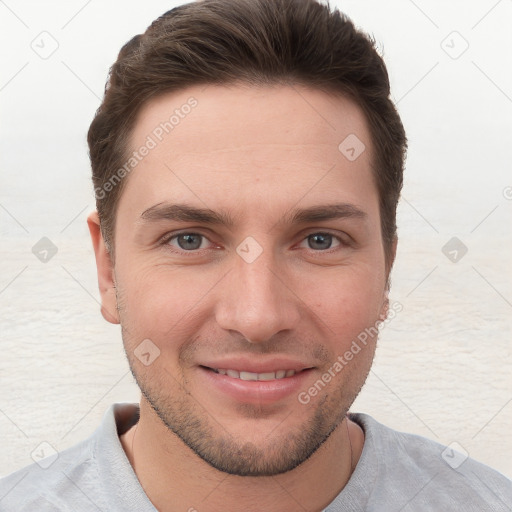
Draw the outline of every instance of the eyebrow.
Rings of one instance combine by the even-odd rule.
[[[194,222],[212,225],[222,225],[232,228],[235,224],[234,218],[227,212],[217,212],[207,208],[199,208],[185,204],[178,204],[160,203],[145,210],[140,217],[142,221],[159,221],[163,220],[179,222]],[[338,203],[334,204],[320,205],[302,209],[294,209],[287,213],[278,223],[281,224],[295,224],[308,223],[345,218],[353,218],[366,220],[367,216],[366,212],[351,204],[345,203]]]

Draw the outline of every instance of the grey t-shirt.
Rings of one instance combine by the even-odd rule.
[[[343,490],[325,510],[329,512],[354,511],[403,512],[442,511],[487,512],[503,512],[512,510],[512,482],[494,470],[426,438],[393,430],[379,423],[368,415],[351,413],[350,418],[361,426],[366,434],[362,455],[352,476]],[[144,492],[123,450],[119,437],[138,421],[138,404],[113,404],[106,413],[100,426],[91,437],[60,453],[55,460],[43,459],[0,480],[0,511],[17,512],[33,511],[38,512],[61,511],[155,512],[155,508]]]

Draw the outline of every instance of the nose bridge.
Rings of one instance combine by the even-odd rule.
[[[217,305],[217,321],[221,327],[227,330],[237,331],[249,341],[254,343],[266,341],[279,332],[285,330],[293,329],[299,320],[298,302],[286,284],[286,272],[282,272],[271,247],[263,247],[253,237],[248,237],[237,248],[237,254],[233,255],[232,268]]]

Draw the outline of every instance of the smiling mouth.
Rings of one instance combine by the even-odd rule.
[[[241,371],[230,369],[213,368],[203,367],[215,373],[228,376],[228,377],[245,381],[267,381],[284,379],[295,375],[305,370],[299,370],[299,371],[291,369],[288,370],[284,369],[273,372],[258,373],[246,371]]]

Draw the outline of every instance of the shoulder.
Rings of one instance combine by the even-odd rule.
[[[95,439],[92,437],[80,443],[59,453],[54,453],[26,467],[0,479],[0,511],[6,510],[29,511],[37,510],[41,512],[60,510],[66,510],[66,506],[73,503],[80,504],[84,502],[84,495],[98,478],[97,469],[94,458],[94,449]]]
[[[112,405],[105,413],[101,424],[89,438],[59,453],[53,452],[50,457],[42,458],[49,453],[41,453],[41,460],[0,480],[0,511],[12,511],[21,512],[38,510],[37,512],[79,510],[128,510],[133,506],[135,510],[144,511],[154,510],[146,496],[124,452],[119,437],[137,421],[139,413],[138,404],[121,403]]]
[[[366,453],[366,462],[370,461],[376,466],[375,483],[371,494],[372,500],[388,503],[394,496],[397,503],[404,507],[404,512],[408,510],[434,510],[429,506],[441,510],[490,510],[494,511],[507,510],[512,501],[512,482],[499,472],[470,458],[467,453],[458,452],[450,446],[446,446],[421,436],[397,431],[385,426],[366,414],[351,414],[350,418],[358,423],[365,432],[365,448],[373,453]]]

